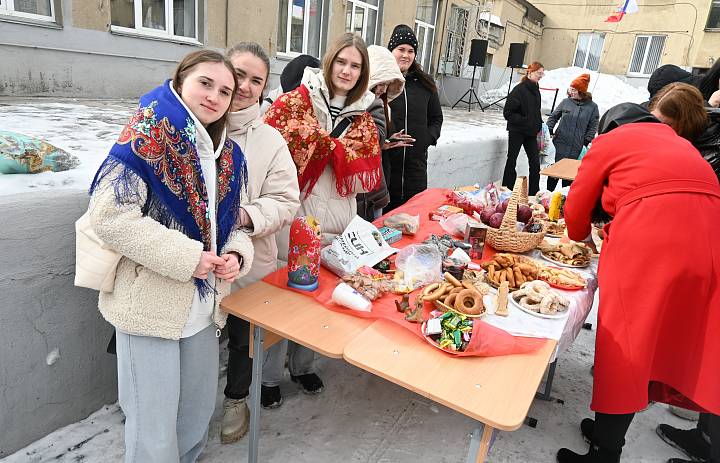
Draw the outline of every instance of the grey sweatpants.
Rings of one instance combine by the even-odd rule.
[[[194,463],[207,442],[209,424],[214,410],[218,384],[219,346],[215,326],[211,325],[193,336],[176,341],[154,337],[135,336],[117,331],[117,349],[119,402],[126,417],[125,426],[125,462],[182,463]]]
[[[297,376],[314,373],[314,360],[315,352],[292,341],[284,340],[273,345],[267,350],[263,370],[262,384],[266,386],[279,386],[283,375],[286,353],[288,357],[288,369],[292,375]]]

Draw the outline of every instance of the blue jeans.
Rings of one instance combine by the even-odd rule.
[[[160,338],[130,335],[117,330],[117,349],[119,402],[126,417],[125,426],[125,463],[131,463],[191,463],[196,461],[207,441],[209,424],[214,410],[218,383],[219,345],[214,324],[194,335],[177,341]]]

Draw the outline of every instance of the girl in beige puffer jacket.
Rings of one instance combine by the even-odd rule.
[[[277,248],[274,235],[284,226],[291,222],[299,206],[299,190],[296,169],[284,139],[279,132],[262,121],[259,101],[268,79],[270,66],[267,54],[258,43],[243,42],[238,44],[228,51],[227,55],[235,68],[238,80],[238,90],[228,117],[228,136],[242,148],[246,156],[248,167],[248,193],[243,199],[241,211],[242,226],[252,239],[255,255],[251,271],[232,285],[235,290],[256,282],[277,269]],[[228,443],[239,440],[248,430],[249,409],[246,402],[252,377],[252,360],[249,356],[249,323],[233,315],[228,315],[229,352],[223,418],[221,429],[221,442]],[[279,400],[279,386],[264,380],[262,398],[268,402],[267,388],[277,388],[277,399],[271,399],[273,403]]]

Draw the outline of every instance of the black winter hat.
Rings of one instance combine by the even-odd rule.
[[[289,62],[283,70],[280,77],[280,81],[283,92],[288,92],[294,90],[300,85],[304,71],[306,67],[316,68],[320,68],[320,60],[312,56],[304,54],[296,57]]]
[[[400,24],[394,28],[388,44],[388,49],[391,51],[400,45],[405,44],[410,45],[417,54],[418,41],[414,32],[408,25]]]
[[[659,123],[660,121],[656,118],[644,107],[638,104],[632,103],[621,103],[605,111],[599,122],[598,133],[604,134],[624,124],[639,122],[652,122]]]
[[[690,73],[675,65],[667,64],[657,68],[651,75],[648,81],[647,88],[651,99],[660,90],[665,86],[671,83],[678,82],[694,84],[695,77]]]

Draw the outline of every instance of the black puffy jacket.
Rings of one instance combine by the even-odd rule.
[[[538,83],[525,79],[519,83],[512,89],[507,98],[503,111],[503,115],[507,122],[507,130],[510,132],[516,132],[528,136],[535,136],[541,129],[542,122],[541,111],[541,97]]]
[[[705,160],[709,163],[720,180],[720,109],[708,108],[709,125],[706,129],[693,143]]]
[[[404,203],[411,197],[427,188],[427,151],[429,146],[436,144],[441,132],[443,116],[437,92],[432,91],[425,87],[414,72],[409,72],[405,77],[406,81],[404,92],[390,103],[391,117],[395,133],[402,129],[416,140],[411,147],[402,147],[389,150],[383,152],[383,164],[391,198],[390,210]]]

